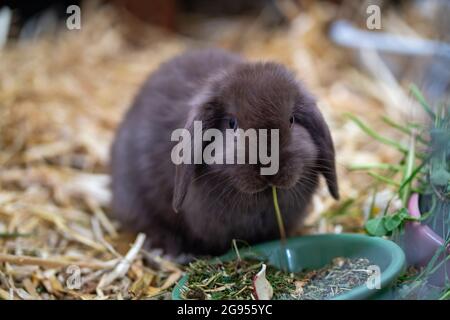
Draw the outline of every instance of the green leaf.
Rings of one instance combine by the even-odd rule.
[[[20,233],[16,232],[10,233],[4,233],[0,232],[0,239],[18,238],[19,237],[28,237],[32,235],[29,233]]]
[[[411,83],[410,89],[412,93],[425,111],[433,120],[435,119],[435,115],[431,108],[422,94],[420,90],[416,85],[412,84]]]
[[[409,179],[413,172],[415,167],[415,147],[416,149],[415,140],[412,136],[409,145],[409,149],[407,154],[406,161],[404,168],[403,176],[402,181],[403,182]],[[407,206],[409,199],[412,187],[412,183],[406,183],[404,188],[399,193],[404,206]]]
[[[444,168],[440,167],[432,171],[430,177],[431,183],[438,186],[446,186],[449,184],[450,180],[450,173],[445,170]]]
[[[384,222],[384,226],[387,231],[390,232],[391,232],[399,227],[402,223],[404,219],[400,214],[393,214],[395,215],[391,215],[385,216]]]
[[[371,235],[380,237],[385,235],[389,232],[388,231],[385,227],[384,222],[384,217],[378,217],[380,218],[376,218],[368,220],[365,226],[367,232]]]
[[[399,171],[401,168],[401,166],[393,164],[385,163],[354,163],[356,164],[352,164],[349,166],[349,170],[368,170],[375,169],[386,170]]]
[[[348,118],[367,134],[378,141],[386,145],[389,145],[406,154],[408,152],[408,148],[407,148],[396,141],[382,136],[377,132],[364,123],[364,122],[354,115],[350,113],[344,113],[344,115]]]
[[[406,208],[400,208],[402,209],[398,210],[396,214],[400,216],[403,220],[411,217],[411,216]]]
[[[420,129],[420,126],[411,126],[410,124],[402,125],[394,121],[388,117],[386,116],[382,116],[382,121],[394,128],[405,134],[409,135],[409,136],[413,134],[413,128],[417,130]],[[429,141],[425,140],[419,133],[416,137],[417,141],[418,141],[424,144],[429,144]]]
[[[374,178],[384,183],[395,186],[396,187],[400,187],[400,184],[397,182],[389,178],[378,174],[374,172],[368,172],[368,176],[369,175]]]
[[[402,193],[403,190],[416,176],[423,168],[425,166],[426,162],[424,161],[416,167],[413,171],[401,184],[398,192],[401,193]]]
[[[393,214],[389,215],[385,215],[381,217],[375,218],[368,221],[365,226],[368,233],[375,236],[382,236],[391,234],[395,230],[402,226],[403,221],[411,218],[406,208],[401,208]]]
[[[448,289],[440,298],[439,296],[439,300],[449,300],[450,298],[450,289]]]

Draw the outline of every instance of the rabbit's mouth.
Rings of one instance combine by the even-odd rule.
[[[251,194],[256,194],[264,191],[269,188],[274,187],[286,190],[291,189],[295,187],[299,181],[299,174],[293,173],[288,173],[284,174],[279,174],[271,176],[266,176],[260,175],[248,177],[247,179],[239,179],[239,181],[235,181],[235,185],[238,190],[244,193]]]
[[[281,189],[289,189],[294,188],[299,181],[300,177],[300,172],[292,170],[290,170],[286,168],[279,171],[276,175],[270,176],[263,176],[264,178],[267,182],[270,187],[275,187]]]
[[[270,187],[270,186],[267,182],[263,181],[258,182],[254,181],[250,182],[252,183],[246,182],[248,183],[242,183],[236,184],[237,189],[241,192],[243,193],[250,194],[256,194],[264,191]]]

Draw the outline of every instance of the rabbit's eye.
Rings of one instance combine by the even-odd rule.
[[[238,125],[237,123],[237,119],[235,117],[231,117],[229,120],[229,127],[233,129],[234,130],[236,130]]]
[[[291,116],[289,120],[291,128],[292,126],[293,125],[295,121],[295,117],[293,116]]]

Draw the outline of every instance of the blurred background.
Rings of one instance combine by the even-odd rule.
[[[117,125],[146,77],[162,62],[188,49],[214,46],[240,53],[251,60],[273,60],[287,65],[311,88],[330,127],[335,142],[342,201],[332,201],[324,185],[315,197],[307,225],[298,233],[341,232],[363,232],[366,219],[383,210],[393,191],[389,184],[377,189],[378,196],[374,204],[373,178],[364,173],[348,169],[355,163],[397,163],[402,156],[395,149],[387,148],[363,132],[344,115],[351,112],[380,133],[407,145],[408,137],[383,121],[383,117],[398,122],[425,122],[424,111],[410,95],[409,88],[412,83],[419,87],[431,106],[448,101],[450,82],[450,2],[442,0],[389,1],[227,0],[173,0],[47,1],[0,1],[0,236],[0,253],[23,254],[57,261],[113,259],[127,251],[135,236],[122,231],[117,223],[108,217],[110,196],[108,171],[109,149]],[[88,269],[85,289],[81,291],[66,290],[63,284],[65,273],[25,267],[0,271],[0,297],[11,298],[11,287],[16,298],[97,298],[101,295],[95,290],[99,275]],[[130,272],[104,295],[111,298],[128,298],[130,284],[144,274],[152,274],[150,298],[161,294],[176,281],[179,269],[167,262],[154,261],[154,268],[144,265],[143,259],[137,259]],[[80,7],[80,28],[69,27],[73,11],[66,11],[72,4]],[[14,287],[27,278],[28,288]]]

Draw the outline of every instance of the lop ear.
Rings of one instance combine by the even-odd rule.
[[[196,160],[196,155],[202,155],[203,147],[202,143],[195,144],[194,140],[194,136],[203,133],[195,125],[195,121],[202,121],[202,127],[209,113],[211,111],[207,103],[209,101],[210,95],[206,93],[202,93],[201,95],[195,97],[191,103],[191,109],[184,128],[190,134],[182,139],[190,139],[189,143],[190,153],[190,162],[188,163],[183,162],[180,164],[176,165],[175,171],[174,188],[173,193],[172,206],[175,212],[179,211],[187,194],[188,188],[194,176],[197,161]]]
[[[307,129],[318,149],[317,169],[325,178],[330,193],[337,201],[339,198],[339,191],[337,179],[335,160],[335,149],[329,129],[320,111],[314,101],[309,101],[301,105],[301,114],[300,121],[302,126]]]
[[[191,140],[188,143],[190,150],[190,162],[188,163],[183,162],[176,165],[175,169],[175,173],[174,188],[173,193],[172,206],[175,212],[179,211],[187,193],[188,188],[191,182],[194,175],[195,169],[195,164],[193,160],[195,156],[194,143],[193,144],[194,136],[194,122],[196,118],[195,116],[191,116],[185,125],[184,129],[190,134],[183,136],[183,139],[187,139]],[[187,142],[183,140],[183,143]]]
[[[176,165],[175,175],[175,179],[173,195],[172,206],[175,212],[179,211],[186,195],[188,187],[193,177],[195,169],[195,164],[187,164],[181,163],[183,164]]]

